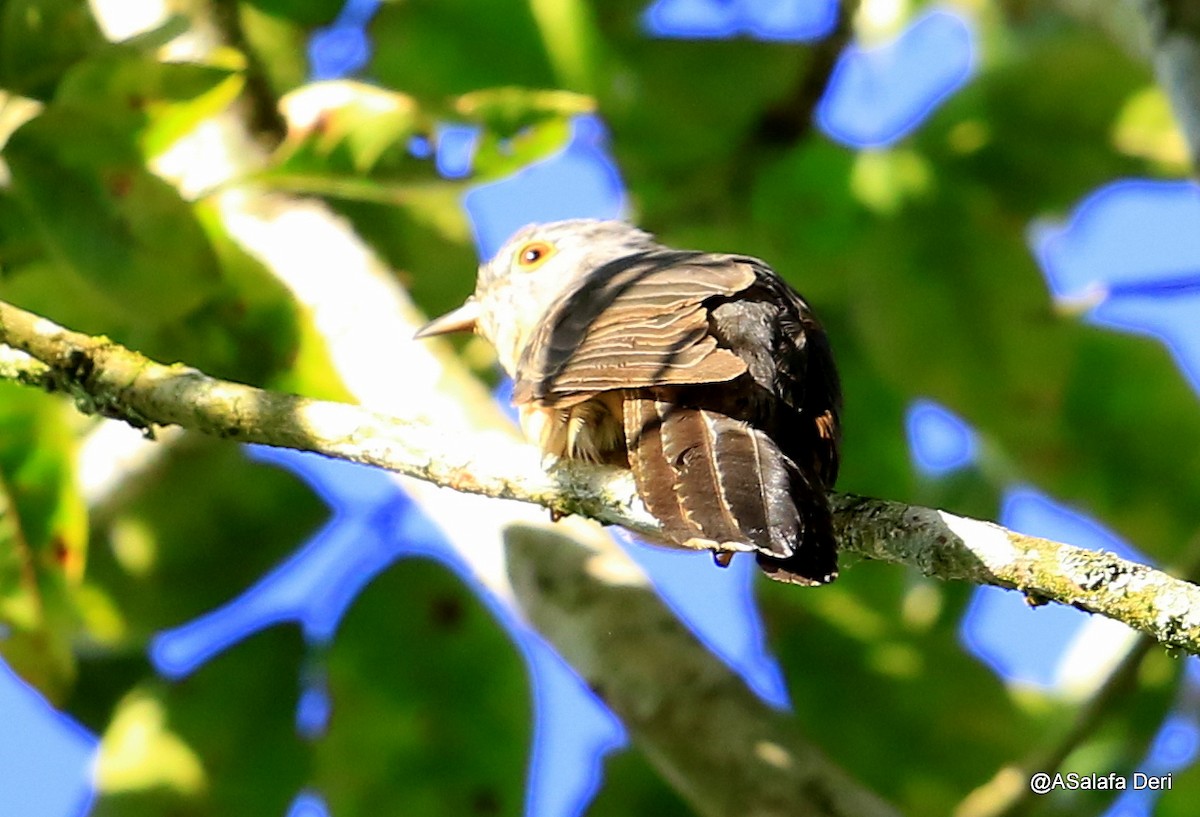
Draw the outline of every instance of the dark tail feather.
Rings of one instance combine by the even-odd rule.
[[[763,478],[752,455],[754,430],[725,416],[708,411],[671,406],[666,408],[662,429],[663,454],[675,473],[678,498],[687,519],[703,537],[719,543],[740,542],[771,548],[769,526],[759,487]]]
[[[624,400],[624,420],[629,462],[634,475],[639,495],[649,511],[662,525],[667,539],[679,545],[699,534],[687,521],[680,502],[676,475],[663,453],[662,431],[663,419],[658,410],[659,404],[652,398],[641,397],[629,392]]]
[[[668,538],[676,544],[692,547],[737,543],[756,550],[760,566],[772,579],[798,584],[826,584],[836,576],[836,550],[826,495],[761,430],[711,410],[686,408],[668,402],[629,396],[625,406],[625,421],[630,460],[643,501],[664,526]]]
[[[797,473],[793,488],[793,496],[804,523],[800,542],[791,556],[780,558],[761,552],[756,554],[758,565],[769,578],[786,583],[808,586],[828,584],[838,577],[837,547],[828,500],[823,490]]]

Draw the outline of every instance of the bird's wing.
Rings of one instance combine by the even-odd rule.
[[[805,300],[763,264],[756,284],[737,301],[717,305],[713,311],[714,334],[722,346],[729,349],[747,362],[752,379],[797,414],[793,419],[780,421],[772,433],[780,439],[784,451],[803,469],[810,469],[824,487],[831,488],[837,479],[840,437],[841,386],[826,333]],[[757,320],[747,319],[755,308],[761,309]],[[767,337],[762,334],[764,326],[771,327]]]
[[[552,305],[531,337],[518,364],[513,399],[517,404],[532,401],[552,405],[569,405],[603,390],[726,382],[746,372],[746,363],[731,351],[719,347],[711,332],[706,300],[718,296],[732,296],[754,284],[755,268],[733,257],[671,251],[654,251],[630,256],[608,264],[570,288]]]

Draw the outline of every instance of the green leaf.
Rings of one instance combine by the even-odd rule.
[[[353,401],[336,372],[324,337],[318,331],[309,312],[299,305],[284,284],[229,236],[215,201],[204,201],[195,206],[197,214],[217,254],[225,284],[220,295],[177,327],[165,327],[161,342],[178,351],[172,356],[192,361],[205,370],[222,377],[328,400]]]
[[[609,42],[610,57],[603,70],[608,79],[596,92],[600,110],[612,130],[614,152],[630,187],[652,220],[680,207],[694,223],[717,223],[718,218],[697,219],[705,207],[722,210],[738,203],[728,197],[730,185],[744,193],[747,169],[770,152],[753,142],[764,112],[782,101],[790,101],[809,63],[808,50],[791,44],[772,44],[738,39],[697,41],[652,38],[645,35],[641,17],[646,4],[629,0],[608,5],[598,21]]]
[[[473,180],[481,181],[503,177],[512,174],[566,146],[571,134],[569,122],[564,119],[550,119],[528,127],[510,139],[502,139],[491,133],[485,133],[479,141],[472,163]]]
[[[414,100],[405,94],[395,93],[359,82],[340,80],[314,83],[287,95],[281,103],[284,109],[291,111],[293,120],[304,124],[293,130],[276,160],[277,168],[293,171],[304,169],[326,172],[331,168],[359,174],[371,171],[386,154],[391,154],[390,163],[416,167],[418,163],[407,156],[408,139],[419,131],[427,132],[431,126]]]
[[[917,135],[917,140],[938,153],[936,165],[965,183],[968,178],[1013,211],[1030,214],[1066,207],[1095,187],[1121,176],[1142,173],[1146,165],[1114,150],[1111,134],[1127,101],[1152,79],[1147,65],[1138,64],[1096,34],[1086,30],[1046,26],[1023,37],[1021,59],[1006,59],[954,97]]]
[[[87,0],[6,0],[0,7],[0,87],[10,92],[45,100],[50,98],[59,79],[77,60],[107,44],[93,20]]]
[[[1194,809],[1197,797],[1200,797],[1200,766],[1194,763],[1186,768],[1174,771],[1172,775],[1172,788],[1159,799],[1154,808],[1155,817],[1190,817]]]
[[[55,700],[62,699],[75,672],[70,646],[76,627],[75,593],[82,578],[87,554],[87,509],[76,488],[74,412],[63,400],[12,383],[0,382],[0,623],[8,632],[8,637],[0,639],[0,653],[26,679]]]
[[[525,671],[516,649],[486,609],[458,579],[441,566],[425,560],[407,558],[377,578],[354,603],[328,652],[326,667],[334,708],[330,730],[314,747],[314,786],[326,795],[332,812],[345,815],[404,814],[455,817],[472,814],[522,815],[532,713]]]
[[[862,563],[845,572],[835,584],[810,594],[786,593],[790,588],[763,587],[761,599],[798,719],[805,733],[816,738],[832,759],[908,814],[950,814],[958,801],[1005,763],[1021,758],[1037,720],[1017,707],[993,673],[964,651],[956,639],[958,619],[971,588],[912,579],[894,566]],[[972,729],[961,727],[968,712]]]
[[[80,655],[78,681],[67,711],[106,738],[101,761],[102,795],[96,814],[178,815],[282,813],[307,776],[307,751],[294,731],[297,680],[307,659],[294,627],[276,627],[245,639],[176,684],[161,681],[146,659],[149,638],[165,629],[178,627],[236,598],[311,535],[326,515],[326,509],[297,478],[282,469],[250,461],[241,446],[199,439],[171,447],[145,479],[134,479],[94,518],[94,555],[88,571],[94,594],[102,594],[114,608],[121,630]],[[146,730],[144,743],[121,738],[138,725]],[[203,774],[196,786],[195,764]]]
[[[306,781],[307,751],[293,729],[297,692],[281,692],[281,686],[292,689],[304,660],[304,648],[294,627],[277,627],[239,643],[178,683],[149,680],[136,686],[117,706],[114,719],[104,734],[98,766],[99,798],[91,813],[100,817],[149,817],[153,816],[196,817],[215,814],[243,817],[283,813]]]
[[[130,486],[115,514],[99,520],[101,526],[94,534],[103,546],[97,548],[88,574],[117,604],[128,625],[125,642],[140,650],[152,633],[181,624],[235,598],[313,532],[327,514],[323,505],[293,476],[278,468],[252,462],[240,446],[204,439],[175,450],[155,471],[153,479]]]
[[[95,57],[78,64],[65,75],[55,97],[55,103],[75,112],[83,112],[115,130],[136,134],[142,154],[150,158],[160,153],[206,118],[228,106],[239,94],[243,84],[241,76],[225,68],[198,64],[160,61],[131,48],[114,47]]]
[[[146,170],[129,141],[108,122],[67,108],[52,106],[14,134],[3,152],[12,174],[11,196],[21,204],[57,274],[84,283],[90,295],[118,314],[152,324],[169,323],[204,303],[214,292],[220,279],[215,257],[191,210],[172,187]]]
[[[246,48],[256,56],[256,64],[261,67],[270,91],[278,98],[308,81],[309,70],[307,52],[310,33],[308,24],[300,23],[287,18],[286,11],[280,14],[272,13],[276,5],[301,5],[282,0],[280,4],[271,2],[272,10],[267,11],[252,3],[243,3],[239,5],[241,27],[246,40]],[[317,21],[324,22],[332,17]]]
[[[41,247],[33,236],[33,228],[24,211],[12,197],[0,188],[0,287],[3,287],[5,279],[13,274],[15,269],[38,259],[41,254]]]
[[[465,120],[479,124],[502,139],[514,136],[527,127],[552,119],[566,119],[579,114],[595,111],[595,102],[591,97],[562,90],[543,90],[515,87],[500,87],[480,90],[461,95],[453,103],[453,111]]]
[[[343,9],[344,3],[340,0],[242,0],[242,7],[250,7],[259,12],[275,17],[286,19],[299,26],[310,27],[331,23]]]
[[[553,87],[555,77],[528,3],[523,0],[413,0],[409,2],[384,4],[370,24],[369,32],[375,44],[370,71],[387,86],[404,90],[422,101],[437,102],[447,97],[493,86]]]

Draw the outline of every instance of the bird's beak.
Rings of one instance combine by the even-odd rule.
[[[463,305],[448,313],[432,320],[416,332],[414,337],[417,339],[460,331],[474,331],[481,310],[478,302],[473,298],[469,298]]]

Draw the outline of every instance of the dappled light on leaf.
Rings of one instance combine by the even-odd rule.
[[[99,789],[108,795],[162,787],[173,790],[184,796],[195,795],[206,786],[205,774],[200,761],[192,750],[169,730],[162,702],[151,696],[134,692],[119,704],[101,744],[96,774]]]

